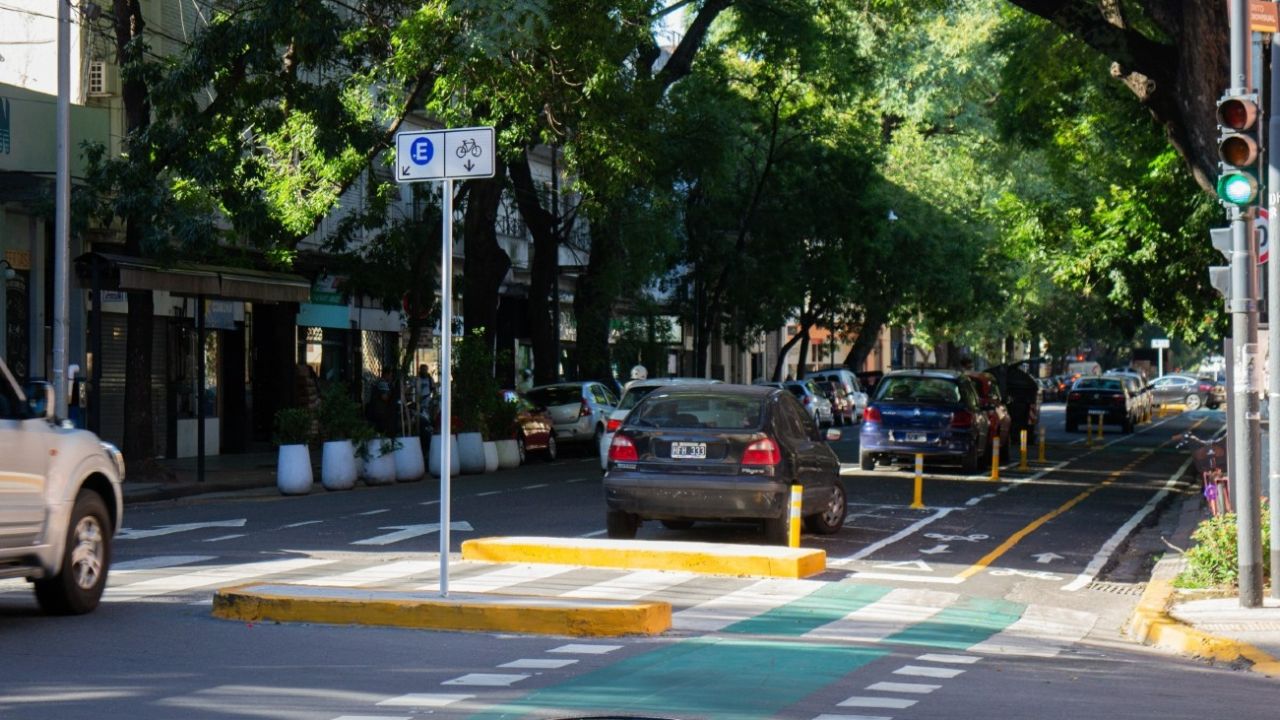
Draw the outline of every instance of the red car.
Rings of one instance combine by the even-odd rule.
[[[516,438],[519,449],[521,464],[525,464],[528,452],[540,452],[549,462],[557,458],[557,446],[553,428],[553,420],[546,410],[537,408],[520,394],[511,390],[503,390],[502,395],[503,400],[516,404],[518,429]]]
[[[991,432],[990,437],[998,437],[1000,442],[1000,462],[1008,462],[1010,455],[1011,415],[1001,395],[997,380],[992,374],[985,372],[972,372],[967,373],[979,395],[979,407],[987,414]]]

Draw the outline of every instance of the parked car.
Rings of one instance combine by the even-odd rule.
[[[125,466],[120,451],[88,431],[67,428],[54,417],[54,392],[51,384],[35,382],[22,390],[0,358],[0,498],[0,578],[25,578],[32,581],[38,605],[50,614],[84,614],[96,608],[107,583],[113,539],[121,526],[123,507],[121,487]]]
[[[838,383],[824,380],[811,380],[831,404],[832,410],[832,425],[839,425],[852,424],[852,419],[854,415],[854,407],[851,401]]]
[[[1131,394],[1123,378],[1115,376],[1083,376],[1074,383],[1066,398],[1065,429],[1069,432],[1078,431],[1080,424],[1091,418],[1100,419],[1102,423],[1120,425],[1124,433],[1131,433],[1139,422],[1141,410],[1137,401]]]
[[[579,381],[540,386],[531,389],[524,395],[534,406],[544,408],[551,416],[557,443],[590,442],[596,447],[604,435],[607,419],[618,403],[617,399],[605,385],[592,381]]]
[[[864,371],[855,373],[855,374],[861,385],[863,392],[867,394],[869,400],[874,395],[876,386],[879,381],[884,375],[884,371]]]
[[[1116,370],[1106,373],[1106,377],[1119,377],[1123,379],[1131,395],[1138,406],[1139,412],[1139,423],[1146,422],[1153,416],[1155,405],[1151,391],[1142,374]]]
[[[1203,406],[1215,408],[1225,401],[1225,387],[1207,378],[1200,378],[1179,374],[1167,374],[1156,379],[1151,385],[1152,396],[1154,404],[1161,406],[1169,404],[1183,404],[1191,411]]]
[[[1041,406],[1043,401],[1043,384],[1023,367],[1023,363],[1013,363],[991,367],[987,371],[996,378],[1002,396],[1008,408],[1011,420],[1010,437],[1013,442],[1018,442],[1022,431],[1026,429],[1029,443],[1039,423]]]
[[[867,392],[863,389],[862,384],[857,375],[845,368],[834,368],[807,373],[804,378],[819,381],[832,381],[838,383],[852,404],[852,415],[845,418],[849,424],[861,422],[868,400]]]
[[[646,396],[659,388],[671,385],[700,384],[718,384],[723,382],[715,379],[673,377],[636,380],[630,381],[626,386],[617,406],[607,419],[606,429],[599,446],[599,453],[602,470],[608,470],[608,450],[614,434],[632,409]]]
[[[609,451],[609,468],[604,477],[607,532],[613,538],[633,538],[643,520],[657,520],[670,529],[686,529],[697,521],[762,521],[767,541],[779,545],[787,540],[790,488],[795,483],[804,486],[801,514],[809,531],[828,535],[840,530],[847,515],[847,495],[839,474],[841,465],[811,417],[788,390],[769,385],[698,384],[664,387],[649,394],[632,410],[614,436]],[[839,437],[839,431],[832,429],[826,439]]]
[[[802,380],[798,381],[768,382],[759,384],[788,390],[795,396],[819,427],[826,427],[834,424],[834,411],[831,403],[812,380]]]
[[[538,407],[514,390],[505,390],[500,393],[503,400],[516,404],[518,429],[515,439],[519,450],[520,463],[524,465],[530,452],[539,452],[549,461],[554,461],[559,453],[553,427],[554,423],[549,413],[544,409]]]
[[[918,453],[930,458],[958,459],[964,472],[975,472],[989,447],[990,429],[989,419],[980,407],[978,394],[969,378],[960,372],[947,370],[902,370],[889,372],[880,381],[866,412],[860,434],[860,465],[863,470],[874,471],[877,461],[911,457]]]
[[[980,409],[987,415],[991,438],[1000,438],[1000,462],[1007,462],[1011,455],[1010,447],[1012,423],[1011,414],[1001,394],[1000,388],[995,376],[987,372],[968,372],[967,375],[978,394]]]

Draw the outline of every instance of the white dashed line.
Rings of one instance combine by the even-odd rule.
[[[880,682],[867,687],[869,691],[906,693],[917,694],[929,694],[941,688],[941,685],[910,683]]]
[[[203,542],[209,543],[216,542],[245,537],[245,534],[241,533],[242,534],[232,534],[205,539]]]
[[[976,656],[945,654],[925,654],[915,658],[920,661],[927,662],[958,664],[972,664],[978,662],[981,658]]]
[[[558,669],[580,662],[575,659],[521,659],[500,665],[497,667],[512,669]]]
[[[471,673],[442,683],[446,685],[482,686],[487,687],[508,687],[532,676],[526,674]]]
[[[282,526],[282,528],[294,528],[301,527],[314,524],[319,524],[325,522],[322,520],[311,520],[309,521],[305,521],[293,523]]]
[[[843,707],[884,708],[891,709],[904,709],[915,705],[918,701],[909,699],[886,697],[862,696],[853,696],[837,704],[838,706]]]
[[[445,707],[452,704],[473,698],[475,695],[461,694],[439,694],[413,693],[391,698],[377,703],[378,706],[401,707]]]
[[[547,652],[556,653],[561,653],[584,654],[595,655],[608,653],[622,648],[624,646],[614,645],[567,644],[550,650]]]
[[[390,512],[390,509],[377,509],[373,510],[359,513],[357,513],[357,516],[368,516],[380,514]]]
[[[964,670],[951,668],[940,668],[921,666],[908,665],[894,671],[894,675],[899,675],[945,679],[953,678],[965,672]]]

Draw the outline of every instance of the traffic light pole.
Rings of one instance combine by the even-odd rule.
[[[1259,482],[1260,464],[1258,454],[1260,435],[1256,358],[1257,352],[1257,302],[1254,293],[1253,273],[1256,266],[1256,255],[1252,249],[1252,211],[1233,205],[1228,205],[1232,242],[1230,307],[1232,322],[1234,380],[1229,408],[1236,431],[1232,449],[1238,529],[1238,550],[1240,603],[1242,607],[1255,608],[1262,605],[1263,586],[1260,539]],[[1253,89],[1247,62],[1250,34],[1246,13],[1247,0],[1230,0],[1230,88],[1227,96],[1248,95]]]
[[[1273,578],[1280,570],[1280,524],[1280,256],[1271,251],[1267,264],[1268,346],[1268,399],[1269,411],[1268,440],[1269,457],[1268,482],[1270,503],[1270,525],[1272,529],[1269,551],[1273,576],[1270,593],[1272,598],[1280,598],[1280,583]],[[1266,180],[1268,215],[1268,238],[1278,238],[1280,231],[1280,143],[1272,140],[1280,137],[1280,69],[1274,61],[1270,75],[1269,109],[1266,147],[1268,162],[1268,171]],[[1280,33],[1272,35],[1272,49],[1280,48]]]

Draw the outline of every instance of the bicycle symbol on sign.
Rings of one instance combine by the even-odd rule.
[[[977,542],[989,539],[989,536],[984,534],[958,535],[949,535],[937,533],[926,533],[924,537],[941,541],[946,542],[964,541],[969,542]]]
[[[468,154],[478,158],[482,153],[482,148],[476,142],[474,138],[467,138],[462,141],[461,145],[457,147],[455,153],[458,158],[464,158]]]

